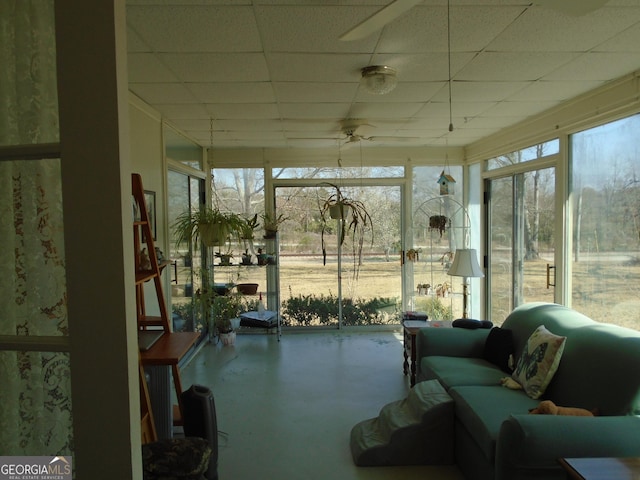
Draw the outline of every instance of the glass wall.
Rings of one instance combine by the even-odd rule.
[[[425,311],[432,320],[448,320],[462,316],[462,290],[460,279],[447,275],[457,248],[470,248],[470,220],[467,209],[463,207],[463,167],[426,166],[413,168],[412,207],[412,223],[406,234],[406,249],[405,262],[409,279],[413,283],[410,288],[409,310]]]
[[[570,140],[573,232],[571,301],[572,307],[598,321],[618,324],[639,330],[640,292],[640,136],[640,115],[636,115],[572,135]]]

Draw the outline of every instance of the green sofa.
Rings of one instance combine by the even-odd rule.
[[[464,475],[468,480],[566,479],[565,475],[558,462],[558,458],[577,457],[640,457],[640,332],[615,326],[598,323],[573,310],[557,304],[531,303],[516,308],[503,323],[502,328],[512,331],[515,360],[519,357],[533,331],[542,324],[553,334],[567,337],[557,370],[542,397],[533,400],[522,390],[514,390],[503,387],[500,380],[510,375],[485,359],[485,345],[490,329],[424,328],[417,335],[417,355],[418,381],[438,379],[455,402],[455,460]],[[598,409],[598,417],[535,415],[527,413],[544,399],[555,401],[556,405]]]

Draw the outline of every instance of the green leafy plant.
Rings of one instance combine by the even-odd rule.
[[[262,216],[265,233],[265,238],[274,238],[279,228],[280,224],[288,219],[282,214],[276,215],[269,212],[262,213]]]
[[[219,295],[215,294],[210,297],[209,302],[212,314],[213,324],[218,332],[219,333],[228,333],[233,331],[231,319],[238,317],[240,313],[242,304],[241,296],[237,294]]]
[[[342,247],[347,236],[352,234],[353,271],[353,275],[357,278],[362,261],[362,254],[365,241],[373,247],[374,239],[373,221],[363,202],[344,196],[338,185],[330,183],[325,183],[335,191],[320,203],[321,235],[321,244],[323,256],[323,264],[326,265],[326,255],[325,234],[330,230],[329,223],[336,220],[339,222],[338,231],[338,242]]]
[[[339,304],[338,297],[331,294],[327,295],[310,295],[303,295],[291,296],[283,302],[282,317],[283,325],[291,326],[295,325],[308,326],[334,325],[338,323],[339,315]],[[394,298],[377,297],[372,299],[355,299],[343,298],[342,307],[343,325],[352,326],[389,324],[398,322],[398,301]]]
[[[258,221],[258,214],[256,214],[252,217],[248,218],[243,218],[243,222],[241,226],[240,236],[242,240],[254,240],[254,233],[257,228],[259,228],[260,224]]]
[[[190,245],[193,242],[200,240],[207,246],[217,246],[222,245],[232,238],[239,240],[246,222],[244,218],[236,214],[228,212],[222,212],[216,208],[204,207],[203,208],[188,210],[181,213],[176,219],[172,226],[177,246],[184,244]]]

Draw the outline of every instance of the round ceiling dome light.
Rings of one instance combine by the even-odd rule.
[[[396,87],[398,82],[395,69],[385,66],[369,66],[362,69],[362,78],[361,82],[369,93],[379,95],[383,95],[389,93]]]

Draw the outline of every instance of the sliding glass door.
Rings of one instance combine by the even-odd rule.
[[[486,184],[488,202],[487,206],[488,228],[489,275],[488,280],[488,307],[489,317],[495,323],[501,323],[513,308],[525,302],[540,301],[554,302],[555,270],[554,260],[555,176],[555,167],[525,171],[490,180]]]
[[[205,334],[208,326],[202,322],[202,316],[195,306],[194,299],[194,293],[199,287],[200,278],[201,254],[200,243],[186,244],[177,245],[173,234],[170,230],[170,258],[172,259],[171,306],[173,327],[174,331],[196,331]],[[177,217],[183,212],[200,208],[200,199],[203,198],[204,181],[186,174],[170,170],[168,174],[168,213],[169,225],[173,225]]]

